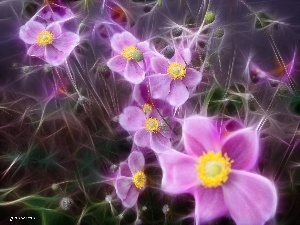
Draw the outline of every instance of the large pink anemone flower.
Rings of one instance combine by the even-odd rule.
[[[19,37],[26,43],[32,45],[28,48],[27,53],[28,55],[37,57],[42,59],[53,66],[57,66],[65,62],[67,58],[75,47],[78,45],[80,39],[78,35],[72,32],[64,31],[59,23],[52,23],[46,27],[44,24],[34,21],[29,21],[20,28]]]
[[[136,203],[140,192],[144,190],[146,185],[146,176],[144,172],[145,159],[142,153],[137,151],[133,151],[128,158],[128,163],[123,161],[120,165],[115,183],[115,187],[117,195],[120,199],[125,207],[129,208],[133,207]]]
[[[195,219],[197,225],[214,219],[218,217],[227,215],[231,216],[237,225],[262,225],[274,215],[277,207],[277,193],[274,184],[269,180],[262,176],[252,172],[257,162],[259,150],[259,138],[257,132],[253,129],[249,127],[240,127],[231,131],[220,128],[212,118],[197,116],[192,116],[185,119],[183,123],[183,139],[185,150],[185,154],[171,149],[158,154],[159,161],[163,172],[162,185],[162,190],[172,194],[191,193],[195,199]]]

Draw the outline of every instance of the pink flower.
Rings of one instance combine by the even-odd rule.
[[[126,130],[133,135],[133,142],[139,147],[146,147],[151,148],[154,152],[159,152],[163,150],[167,147],[171,147],[170,137],[173,135],[170,129],[164,122],[160,115],[151,103],[146,103],[141,108],[136,106],[132,106],[126,107],[121,115],[120,114],[119,121],[120,125]],[[163,102],[159,102],[158,107],[160,106],[161,114],[167,118],[167,116],[170,116],[171,110],[169,110],[169,105]]]
[[[61,25],[58,23],[52,23],[46,27],[41,23],[34,21],[29,21],[20,28],[19,37],[26,43],[31,45],[27,51],[27,54],[31,56],[35,56],[44,60],[53,66],[57,66],[65,62],[67,58],[75,47],[79,42],[79,36],[76,34],[71,32],[63,31]]]
[[[163,173],[162,184],[162,189],[167,192],[172,194],[189,193],[193,194],[195,199],[195,210],[196,224],[200,224],[228,214],[233,218],[237,225],[262,225],[274,215],[277,207],[277,195],[275,187],[273,183],[264,177],[248,171],[252,170],[257,161],[259,149],[259,138],[257,133],[254,129],[237,126],[233,131],[229,131],[223,128],[219,130],[216,123],[213,119],[199,116],[192,116],[185,119],[183,125],[183,140],[185,148],[185,154],[174,150],[165,151],[158,154]]]
[[[111,58],[107,63],[108,67],[113,71],[118,73],[124,77],[128,81],[135,84],[139,84],[145,79],[145,75],[148,68],[148,64],[150,64],[150,59],[154,54],[150,49],[148,42],[144,41],[145,42],[139,42],[130,32],[124,31],[126,32],[115,34],[111,39],[111,46],[113,50],[117,55]]]
[[[150,90],[153,98],[158,99],[162,99],[166,100],[173,106],[178,107],[185,103],[189,97],[189,92],[188,88],[193,88],[198,85],[202,78],[202,73],[192,68],[187,67],[191,60],[191,54],[190,49],[186,48],[181,50],[176,49],[174,56],[169,60],[161,56],[157,57],[153,57],[151,60],[151,66],[155,73],[149,77]]]
[[[141,152],[133,151],[128,158],[128,163],[124,162],[121,163],[119,169],[117,177],[115,181],[115,187],[117,195],[121,200],[124,206],[128,208],[133,207],[136,203],[140,192],[145,189],[146,181],[146,176],[144,172],[145,159]]]

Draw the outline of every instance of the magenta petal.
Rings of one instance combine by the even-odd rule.
[[[137,84],[141,83],[145,78],[145,73],[144,69],[140,67],[140,66],[137,62],[132,60],[128,60],[126,66],[125,65],[124,75],[125,79],[132,83]]]
[[[57,23],[53,22],[55,23],[51,23],[46,29],[48,31],[52,33],[54,37],[55,38],[61,35],[62,30],[61,29],[61,25]],[[63,35],[65,35],[64,33]]]
[[[120,163],[118,172],[118,176],[132,177],[132,174],[129,167],[127,163],[123,162],[121,163]]]
[[[53,40],[53,46],[59,50],[64,52],[68,54],[69,55],[74,48],[79,44],[80,39],[78,35],[74,33],[70,32],[64,32],[60,37]]]
[[[121,74],[122,75],[123,75],[127,62],[127,60],[123,57],[120,55],[116,55],[118,56],[113,57],[107,62],[107,66],[113,71]]]
[[[157,99],[164,99],[170,92],[170,86],[171,80],[168,75],[162,74],[157,74],[155,75],[149,76],[150,91],[153,98]]]
[[[153,133],[150,138],[150,146],[153,151],[158,153],[161,152],[165,151],[171,148],[171,144],[170,139],[164,136],[160,133]]]
[[[30,44],[35,44],[36,42],[37,37],[40,32],[45,30],[45,27],[40,23],[33,21],[28,21],[26,24],[21,27],[19,32],[19,36],[25,43]]]
[[[33,44],[35,45],[30,46],[28,50],[27,49],[27,54],[31,56],[42,57],[44,57],[45,51],[45,46],[41,46],[37,44]]]
[[[169,64],[168,60],[162,57],[155,57],[151,59],[151,65],[153,69],[155,72],[156,73],[167,74],[167,70],[169,66]]]
[[[138,42],[138,40],[130,33],[126,31],[127,32],[119,33],[115,34],[111,39],[111,46],[114,51],[120,54],[123,50],[124,48],[132,45],[135,46]]]
[[[52,45],[48,45],[46,46],[45,57],[45,61],[50,64],[54,66],[57,66],[63,63],[66,59],[64,52],[60,51],[57,49]]]
[[[228,135],[223,141],[222,152],[228,154],[229,158],[235,160],[232,164],[232,168],[237,169],[249,170],[254,166],[257,161],[259,150],[259,138],[257,133],[254,129],[250,128],[245,128],[233,132]]]
[[[197,169],[196,171],[197,160],[187,155],[171,149],[158,154],[158,158],[163,172],[162,183],[162,187],[163,191],[174,194],[188,193],[191,192],[191,188],[198,186],[201,183],[197,176]]]
[[[182,80],[183,84],[187,86],[188,87],[193,87],[197,86],[200,82],[202,78],[202,73],[191,68],[187,68],[186,71],[187,71],[186,75]]]
[[[186,87],[182,82],[181,80],[173,80],[171,83],[170,88],[170,92],[168,96],[167,97],[169,103],[173,106],[178,107],[182,105],[186,102],[189,97],[189,93]]]
[[[122,200],[123,205],[127,208],[131,208],[132,207],[136,204],[139,194],[139,190],[133,185],[132,185],[127,194],[126,198]]]
[[[135,173],[144,169],[145,161],[144,157],[142,153],[137,151],[134,151],[129,155],[128,160],[128,164],[132,174],[134,175]]]
[[[230,174],[227,182],[222,186],[224,197],[225,203],[227,207],[232,218],[233,218],[237,225],[263,225],[269,219],[274,216],[277,206],[277,193],[274,184],[270,181],[262,176],[255,174],[243,171],[237,170],[232,170]]]
[[[203,222],[207,222],[219,217],[224,216],[227,212],[227,208],[224,201],[223,193],[222,188],[219,187],[215,188],[205,188],[200,186],[196,188],[195,189],[194,193],[195,201],[195,215],[197,223],[195,224],[202,224]]]
[[[136,131],[142,129],[143,129],[146,118],[144,113],[143,112],[140,108],[134,106],[130,106],[130,107],[125,108],[122,114],[120,114],[119,118],[119,122],[120,124],[125,130],[130,131]]]
[[[140,129],[142,130],[139,130],[135,133],[134,138],[134,142],[137,146],[142,147],[149,147],[150,145],[150,133],[144,129]]]
[[[219,134],[212,119],[210,118],[199,116],[192,116],[184,119],[182,135],[186,152],[190,155],[199,156],[206,152],[211,151],[219,152],[220,148],[219,144],[220,142],[219,138]]]
[[[132,177],[117,177],[115,181],[115,185],[116,193],[121,200],[125,199],[126,198],[130,188],[134,185],[133,182]]]

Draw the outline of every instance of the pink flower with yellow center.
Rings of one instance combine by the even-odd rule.
[[[117,55],[112,57],[107,63],[108,67],[113,71],[118,73],[124,77],[128,81],[135,84],[139,84],[145,79],[145,75],[150,63],[150,57],[154,56],[154,54],[151,50],[147,41],[141,42],[136,39],[131,33],[126,31],[124,32],[115,34],[111,39],[111,46],[113,50]]]
[[[64,31],[59,23],[52,23],[46,27],[41,23],[34,21],[29,21],[20,28],[19,36],[23,41],[31,46],[28,48],[27,53],[28,55],[37,57],[42,59],[53,66],[57,66],[61,64],[66,61],[68,56],[70,55],[72,51],[78,44],[80,39],[78,35],[74,33],[68,31]]]
[[[121,200],[124,206],[128,208],[133,207],[136,203],[140,192],[144,190],[146,186],[147,178],[146,173],[145,175],[144,170],[145,160],[143,155],[141,152],[133,151],[128,158],[128,163],[123,161],[120,165],[117,177],[115,181],[115,187],[117,195]]]
[[[191,51],[187,48],[182,49],[176,49],[174,56],[170,59],[167,59],[161,56],[151,58],[151,66],[155,73],[149,76],[149,86],[151,94],[154,99],[162,99],[167,101],[173,106],[178,107],[182,105],[186,102],[189,97],[191,90],[197,86],[200,82],[202,78],[202,73],[192,68],[188,67],[191,61]]]
[[[207,222],[222,216],[231,216],[237,225],[262,225],[274,215],[277,207],[277,193],[274,184],[269,180],[264,177],[253,172],[255,166],[258,158],[259,148],[259,138],[257,133],[254,129],[241,126],[231,131],[219,127],[214,119],[200,116],[192,116],[185,119],[183,123],[183,140],[185,149],[184,153],[173,150],[169,150],[158,154],[159,161],[163,172],[162,185],[162,190],[171,194],[190,193],[194,195],[195,201],[195,216],[196,224]]]
[[[125,108],[122,114],[120,115],[119,120],[120,125],[126,130],[133,136],[133,142],[139,147],[151,148],[154,152],[159,152],[163,150],[167,147],[171,147],[171,142],[172,132],[169,126],[165,124],[165,120],[161,117],[164,116],[166,120],[170,115],[169,105],[167,105],[163,108],[159,108],[161,115],[158,113],[156,108],[152,104],[146,103],[140,107],[134,106],[130,106]],[[161,103],[157,106],[163,106],[163,103]]]

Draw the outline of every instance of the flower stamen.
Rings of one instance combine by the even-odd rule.
[[[198,173],[198,177],[201,181],[204,187],[213,188],[220,186],[228,180],[228,176],[231,170],[231,165],[234,161],[230,159],[226,153],[222,156],[222,154],[220,153],[216,153],[211,151],[207,153],[206,153],[200,157],[198,165],[196,166]]]
[[[130,45],[132,46],[128,46],[123,49],[121,54],[125,59],[130,60],[141,61],[143,58],[143,54],[137,47]]]
[[[145,103],[142,108],[143,112],[146,114],[150,112],[153,108],[153,106],[151,104]]]
[[[159,132],[160,128],[161,128],[160,123],[161,122],[157,119],[152,117],[150,117],[146,119],[145,124],[145,128],[148,132],[152,132],[155,133]]]
[[[146,176],[144,172],[143,171],[140,171],[136,172],[133,176],[133,182],[136,187],[136,188],[141,189],[144,187],[145,187],[146,181]]]
[[[179,79],[181,80],[185,77],[186,73],[186,69],[185,69],[184,65],[181,64],[177,62],[173,62],[175,63],[171,63],[168,68],[167,71],[170,76],[173,80]]]
[[[50,31],[41,31],[37,36],[36,40],[37,44],[41,46],[45,46],[51,44],[52,44],[54,36],[53,35]]]

